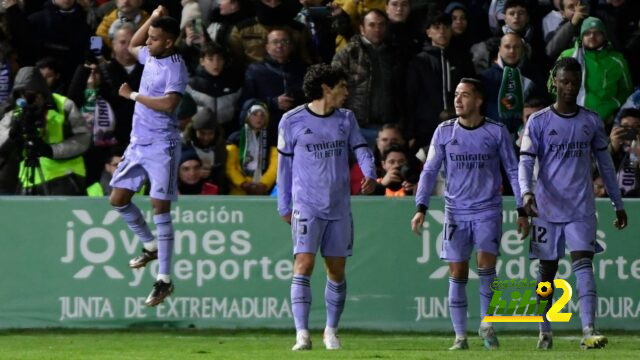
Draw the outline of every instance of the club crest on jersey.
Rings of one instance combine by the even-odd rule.
[[[338,128],[338,130],[339,130],[341,134],[345,134],[346,132],[343,124],[340,124]]]

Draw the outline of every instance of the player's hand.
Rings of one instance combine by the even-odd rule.
[[[290,225],[291,225],[291,220],[292,214],[290,213],[288,214],[287,214],[283,216],[281,216],[284,221]]]
[[[614,226],[620,230],[624,229],[627,225],[627,215],[624,209],[620,210],[616,210],[616,220],[614,220]]]
[[[122,84],[119,89],[118,94],[123,97],[129,99],[129,97],[132,92],[132,90],[129,84],[125,82],[125,83]]]
[[[155,19],[163,16],[167,16],[168,15],[168,11],[167,10],[164,6],[160,5],[153,11],[150,17],[150,18]]]
[[[534,217],[538,216],[538,213],[537,204],[534,196],[533,193],[528,193],[523,196],[523,198],[524,208],[528,215]]]
[[[522,241],[523,240],[528,236],[530,228],[528,217],[523,216],[517,218],[517,233],[522,235],[521,236]]]
[[[366,177],[362,179],[361,184],[361,193],[365,195],[368,195],[372,193],[375,189],[376,182],[373,179]]]
[[[294,103],[294,99],[285,94],[281,95],[277,97],[278,108],[283,111],[286,111],[292,108],[293,108]]]
[[[421,235],[425,218],[425,214],[421,212],[417,212],[414,216],[411,221],[411,227],[412,231],[418,235]]]

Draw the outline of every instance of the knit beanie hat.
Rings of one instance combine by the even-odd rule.
[[[269,121],[269,112],[265,104],[261,102],[257,102],[252,105],[251,106],[247,112],[246,116],[245,121],[248,121],[249,117],[254,113],[258,111],[263,111],[265,115],[267,124]]]
[[[599,31],[607,38],[607,33],[604,24],[599,18],[593,17],[587,17],[583,22],[580,31],[580,38],[582,38],[585,32],[593,28],[594,28]]]

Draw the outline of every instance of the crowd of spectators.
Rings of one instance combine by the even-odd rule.
[[[549,74],[556,60],[563,57],[574,57],[582,64],[583,76],[579,104],[599,114],[610,137],[610,149],[624,196],[640,197],[640,1],[620,0],[127,0],[4,0],[0,9],[0,97],[2,116],[0,123],[0,194],[12,194],[44,182],[50,185],[35,194],[108,196],[108,182],[130,140],[134,102],[117,95],[121,84],[128,83],[134,91],[138,90],[143,67],[126,49],[135,32],[157,6],[162,5],[180,22],[181,33],[176,42],[190,74],[189,84],[177,111],[183,140],[179,174],[180,194],[273,195],[277,169],[276,130],[283,113],[307,102],[301,85],[308,65],[324,62],[346,70],[349,96],[344,106],[355,113],[362,132],[374,151],[379,179],[376,194],[391,196],[412,195],[431,135],[440,122],[455,116],[453,91],[462,77],[474,77],[482,81],[486,90],[484,114],[506,125],[517,151],[523,126],[532,113],[553,103],[554,95]],[[17,99],[31,94],[47,108],[45,125],[37,123],[33,139],[28,125],[15,126],[15,117],[27,113]],[[40,176],[25,173],[27,152],[59,169]],[[351,171],[352,184],[358,184],[362,174],[355,163]],[[598,175],[594,168],[594,193],[604,196]],[[511,194],[506,184],[503,193]]]

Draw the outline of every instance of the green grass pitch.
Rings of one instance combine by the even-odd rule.
[[[53,330],[26,330],[0,331],[0,359],[203,359],[404,359],[432,359],[436,360],[451,359],[506,359],[510,360],[531,359],[594,359],[601,360],[640,359],[640,335],[636,332],[622,332],[608,333],[609,345],[604,349],[584,351],[579,349],[579,334],[565,333],[554,336],[554,350],[543,352],[534,350],[537,338],[533,333],[499,335],[501,349],[491,352],[483,350],[480,339],[474,336],[469,337],[470,351],[452,352],[446,350],[451,344],[453,336],[440,334],[394,333],[376,333],[353,331],[343,331],[340,335],[344,347],[337,351],[326,351],[322,343],[321,331],[312,331],[313,350],[293,353],[290,349],[294,341],[294,335],[289,332],[267,330],[263,331],[187,330],[129,330],[125,331],[91,330]]]

